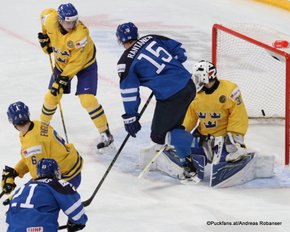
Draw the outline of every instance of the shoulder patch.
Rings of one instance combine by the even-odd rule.
[[[42,146],[40,145],[36,145],[38,146],[34,146],[24,149],[26,150],[23,150],[22,154],[25,158],[29,157],[33,155],[40,154],[42,153]]]
[[[241,92],[239,88],[237,86],[232,92],[230,95],[230,99],[233,101],[235,101],[241,94]]]
[[[86,36],[85,38],[81,40],[76,42],[75,45],[76,48],[80,48],[85,47],[88,42],[88,40]]]
[[[74,45],[73,41],[69,40],[67,43],[67,47],[69,48],[73,48],[74,46]]]
[[[225,103],[227,99],[225,95],[221,95],[219,98],[219,102],[221,103]]]

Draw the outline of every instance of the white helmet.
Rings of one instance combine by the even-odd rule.
[[[192,78],[196,86],[197,92],[198,92],[202,89],[204,85],[209,83],[210,81],[215,79],[216,77],[217,72],[216,68],[214,64],[210,62],[205,60],[202,60],[200,61],[194,65],[192,74]]]

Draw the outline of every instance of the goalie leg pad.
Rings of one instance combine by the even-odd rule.
[[[249,153],[248,155],[243,158],[243,159],[236,162],[228,163],[230,162],[221,162],[217,164],[212,164],[212,170],[210,178],[210,187],[228,187],[245,183],[255,178],[255,169],[257,158],[254,153]]]
[[[204,171],[206,164],[206,157],[203,155],[191,155],[191,159],[194,167],[195,167],[197,174],[198,178],[201,180],[203,180],[204,176]]]
[[[167,174],[172,177],[179,179],[179,177],[183,175],[184,169],[181,162],[180,162],[178,157],[174,151],[172,150],[168,150],[170,151],[165,151],[160,155],[156,161],[156,170],[158,170]]]
[[[140,149],[139,156],[139,167],[140,169],[144,169],[146,166],[152,159],[155,155],[164,145],[162,145],[154,143],[153,145]],[[151,165],[150,170],[156,170],[156,162]]]
[[[257,154],[257,160],[255,168],[255,174],[256,178],[268,178],[273,176],[274,174],[274,169],[275,159],[274,155],[265,155]]]

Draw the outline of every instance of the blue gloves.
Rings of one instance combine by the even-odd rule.
[[[125,129],[131,136],[135,138],[137,133],[141,128],[141,126],[139,122],[139,115],[130,115],[124,114],[122,116],[124,123]]]

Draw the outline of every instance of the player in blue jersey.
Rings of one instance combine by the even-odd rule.
[[[120,44],[126,49],[118,62],[118,72],[120,79],[121,96],[123,101],[125,112],[122,116],[124,120],[125,129],[132,137],[136,137],[137,132],[142,128],[139,122],[138,108],[140,103],[139,87],[143,86],[151,89],[157,101],[151,127],[151,139],[156,145],[156,150],[160,149],[161,145],[165,144],[165,136],[172,138],[170,144],[174,146],[179,157],[184,160],[185,167],[187,164],[184,158],[191,154],[181,148],[179,145],[184,146],[176,142],[175,138],[182,136],[187,135],[182,126],[183,120],[190,102],[194,99],[196,90],[190,74],[182,64],[187,58],[181,43],[169,38],[158,35],[147,35],[139,38],[138,29],[133,23],[129,22],[118,26],[116,33],[117,38]]]
[[[84,208],[81,202],[80,196],[72,185],[65,181],[60,179],[61,176],[58,165],[54,159],[42,159],[37,164],[37,173],[38,177],[35,181],[30,181],[17,190],[11,200],[6,220],[9,226],[7,232],[24,232],[22,231],[31,232],[42,232],[47,231],[54,232],[58,231],[58,221],[59,211],[62,210],[68,217],[67,227],[69,232],[82,230],[84,228],[87,221],[87,216],[84,211]]]

